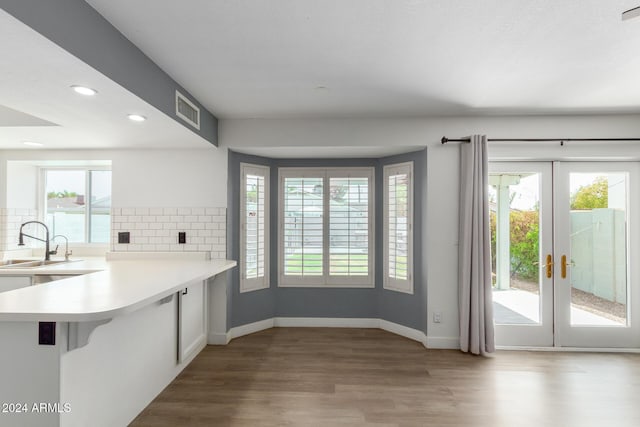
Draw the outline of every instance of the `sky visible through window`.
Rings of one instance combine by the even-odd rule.
[[[111,170],[59,169],[46,170],[46,203],[45,222],[49,227],[52,234],[61,234],[67,237],[70,242],[89,243],[108,243],[110,230],[111,185]],[[88,175],[91,179],[90,188],[86,188]],[[86,216],[90,212],[90,219]]]
[[[63,170],[58,171],[54,170],[49,170],[47,176],[47,182],[46,189],[47,193],[54,191],[65,191],[74,192],[81,195],[85,195],[85,186],[84,171],[80,170],[77,171]],[[111,195],[111,178],[110,174],[94,173],[92,179],[92,187],[94,199],[99,199]]]

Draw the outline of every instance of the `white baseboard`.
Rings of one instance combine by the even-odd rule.
[[[379,325],[378,327],[381,329],[395,334],[421,343],[425,345],[427,337],[424,332],[388,321],[382,319],[378,319]]]
[[[381,319],[367,318],[306,318],[276,317],[232,328],[226,333],[209,333],[208,338],[208,345],[225,345],[233,339],[275,327],[323,327],[346,328],[378,328],[421,343],[428,349],[460,349],[460,342],[459,337],[428,337],[421,331]],[[517,351],[544,351],[575,352],[607,352],[640,353],[640,349],[626,348],[583,348],[561,347],[522,347],[496,346],[496,350]]]
[[[229,341],[235,338],[247,335],[264,330],[269,329],[274,327],[274,318],[270,318],[256,322],[232,328],[227,332],[227,334]]]
[[[460,341],[459,337],[427,337],[425,343],[425,348],[436,349],[460,349]]]
[[[207,344],[212,345],[226,345],[230,341],[229,337],[229,333],[209,333],[208,335]]]
[[[209,344],[225,345],[233,339],[246,335],[275,327],[320,327],[343,328],[378,328],[419,342],[424,345],[427,340],[425,334],[421,331],[381,319],[369,318],[304,318],[282,317],[276,317],[236,327],[231,329],[225,334],[209,334]]]
[[[273,318],[275,327],[317,327],[340,328],[379,328],[379,319],[365,318],[309,318],[279,317]]]
[[[496,346],[496,350],[505,351],[528,351],[551,352],[595,352],[618,353],[640,353],[640,349],[636,348],[594,348],[572,347],[546,347],[524,346]]]

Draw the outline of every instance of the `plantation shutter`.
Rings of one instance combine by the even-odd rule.
[[[241,292],[259,289],[268,287],[268,192],[269,168],[254,165],[242,164],[241,169],[241,233]]]
[[[412,163],[404,163],[404,164],[385,166],[384,170],[385,194],[385,208],[384,223],[385,233],[384,251],[385,255],[384,282],[384,288],[413,294],[412,275],[412,246],[413,200]]]
[[[373,191],[374,169],[370,167],[348,168],[280,168],[279,173],[279,274],[278,286],[373,287],[374,270],[373,265]]]
[[[323,231],[324,195],[324,176],[301,176],[299,177],[285,177],[282,188],[284,192],[283,231],[284,259],[284,276],[318,277],[323,275],[323,252],[324,240]]]
[[[372,278],[372,260],[369,256],[373,239],[372,226],[373,222],[372,213],[372,183],[373,175],[369,170],[359,173],[349,171],[348,175],[344,171],[329,171],[329,256],[329,282],[338,283],[370,282]]]

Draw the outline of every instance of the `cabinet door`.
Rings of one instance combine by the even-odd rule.
[[[3,292],[21,288],[31,286],[31,276],[0,276],[0,292]]]
[[[206,341],[206,282],[204,281],[189,283],[179,294],[178,303],[178,308],[179,312],[178,319],[178,362],[181,363],[185,360]]]

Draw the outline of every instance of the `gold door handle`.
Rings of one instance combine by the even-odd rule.
[[[563,279],[567,277],[567,266],[569,265],[567,262],[567,257],[566,255],[562,255],[561,260],[561,276]]]
[[[553,267],[554,263],[553,263],[551,254],[548,254],[546,258],[546,264],[545,264],[541,266],[545,268],[547,278],[551,278],[552,277]],[[538,265],[539,263],[538,262],[534,262],[534,264]]]
[[[546,270],[546,276],[547,278],[551,278],[552,277],[552,273],[553,263],[551,254],[548,254],[546,260],[546,266],[545,264]]]

